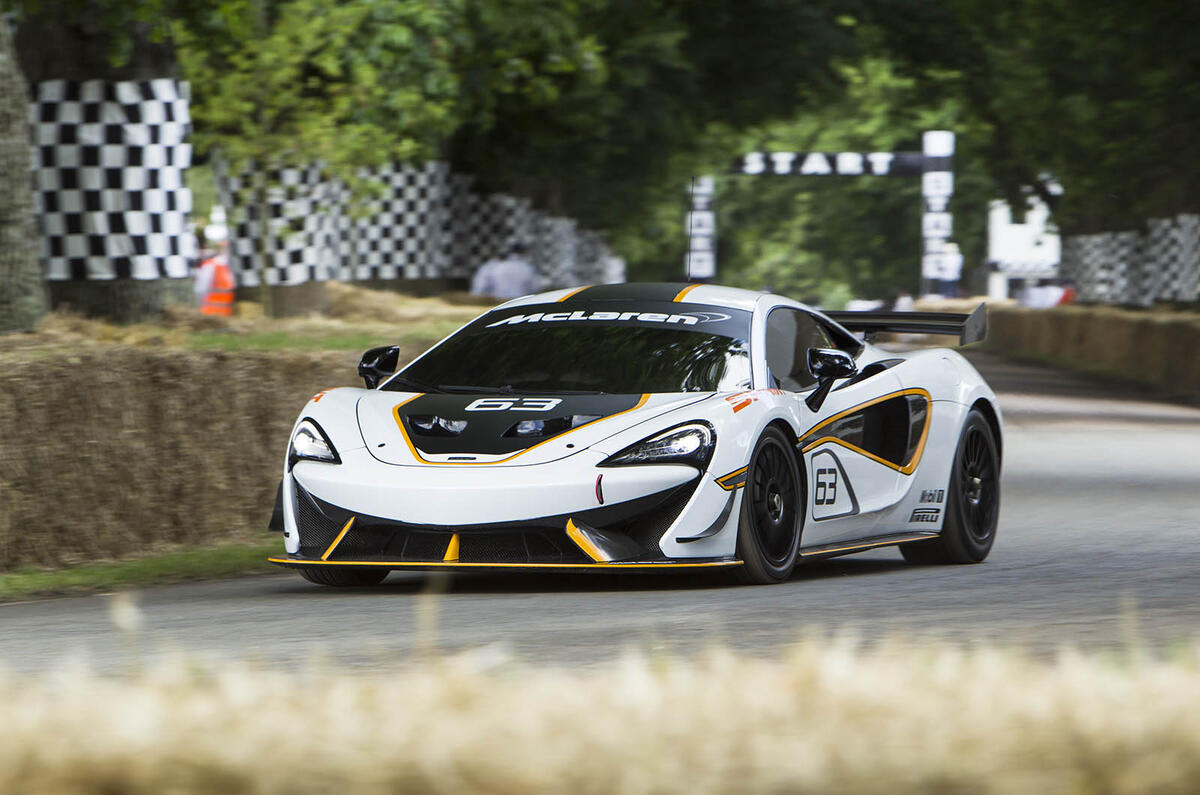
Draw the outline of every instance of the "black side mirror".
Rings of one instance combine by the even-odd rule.
[[[398,346],[383,346],[370,349],[363,354],[358,366],[358,374],[364,381],[368,389],[374,389],[385,379],[395,373],[397,367],[400,350]]]
[[[807,351],[809,371],[818,381],[818,386],[806,400],[807,406],[814,412],[818,410],[824,402],[835,380],[854,376],[858,372],[856,363],[851,355],[842,350],[811,348]]]

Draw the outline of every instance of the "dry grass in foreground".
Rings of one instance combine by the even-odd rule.
[[[475,655],[444,659],[383,675],[351,675],[316,668],[298,675],[239,666],[202,669],[180,662],[122,680],[69,671],[35,678],[0,677],[0,791],[33,795],[87,793],[256,793],[706,793],[1195,793],[1200,776],[1200,646],[1168,662],[1133,659],[1122,663],[1067,653],[1049,664],[1014,652],[884,644],[866,650],[849,641],[809,640],[770,662],[718,651],[687,660],[632,656],[582,671],[525,668]]]

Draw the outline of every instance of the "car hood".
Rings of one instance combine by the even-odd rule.
[[[366,447],[377,460],[393,465],[484,464],[515,466],[543,463],[575,454],[622,430],[710,397],[709,393],[618,395],[419,394],[373,391],[358,399],[357,418]]]

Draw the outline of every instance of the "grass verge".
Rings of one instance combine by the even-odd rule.
[[[181,550],[124,561],[99,563],[55,570],[40,570],[26,569],[0,574],[0,601],[11,601],[35,596],[93,592],[151,585],[184,580],[222,578],[246,573],[267,571],[270,567],[265,561],[267,556],[280,553],[281,543],[275,542],[259,544],[230,544],[208,548]]]
[[[629,654],[613,662],[581,669],[522,667],[485,652],[438,659],[366,675],[313,666],[298,672],[180,659],[112,678],[77,670],[0,677],[0,792],[142,795],[208,793],[256,795],[464,793],[507,795],[633,793],[890,793],[1012,793],[1192,793],[1200,779],[1200,671],[1196,649],[1167,661],[1131,656],[1123,662],[1066,652],[1051,663],[1003,649],[877,643],[867,649],[851,640],[815,638],[769,660],[720,650],[685,659]]]

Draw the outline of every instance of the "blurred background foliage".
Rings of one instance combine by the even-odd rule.
[[[177,0],[4,0],[18,20],[18,46],[27,79],[134,78],[172,74],[191,80],[200,157],[218,147],[232,160],[294,165],[320,158],[342,173],[386,160],[443,159],[477,178],[478,188],[530,197],[538,207],[604,231],[637,280],[682,277],[687,184],[695,174],[723,173],[741,152],[758,149],[891,151],[918,150],[924,129],[952,129],[958,134],[954,237],[965,253],[968,283],[985,256],[987,200],[1032,186],[1049,198],[1064,233],[1134,228],[1147,218],[1200,210],[1200,46],[1200,4],[1137,0],[813,0]],[[745,178],[725,174],[717,182],[719,280],[781,291],[832,307],[852,296],[882,298],[917,289],[920,202],[918,181],[893,178]],[[1059,198],[1045,188],[1051,175],[1066,188]]]

